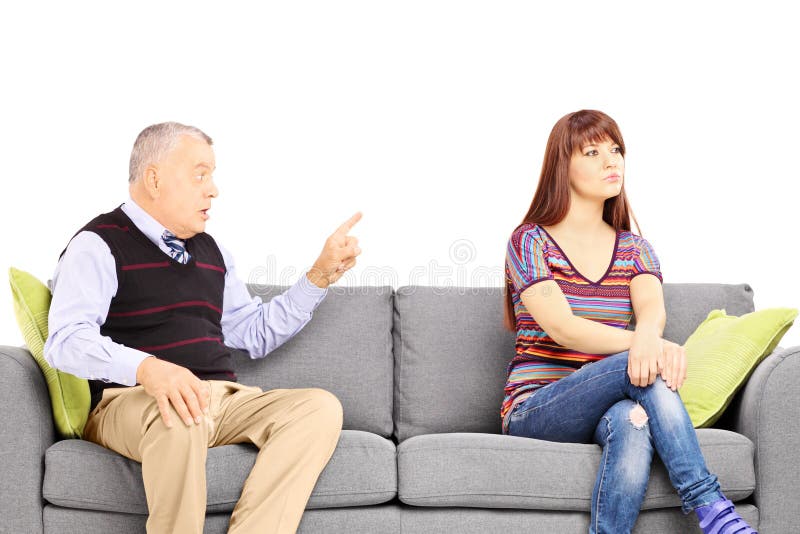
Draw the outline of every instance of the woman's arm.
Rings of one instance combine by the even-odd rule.
[[[651,384],[655,379],[656,374],[660,373],[662,378],[673,391],[681,387],[686,377],[687,364],[684,347],[662,339],[666,318],[662,285],[655,275],[648,276],[642,275],[632,278],[630,289],[632,304],[636,318],[636,328],[629,356],[629,374],[634,385]]]
[[[557,343],[570,349],[591,354],[612,354],[628,350],[633,340],[634,332],[610,326],[574,315],[566,298],[555,280],[546,280],[532,285],[521,294],[522,301],[531,315],[550,337]]]
[[[632,279],[630,285],[630,295],[633,311],[636,318],[636,331],[655,333],[661,338],[666,320],[666,316],[662,286],[658,278],[653,275],[641,274]]]
[[[664,361],[662,357],[664,350],[662,335],[666,319],[662,286],[659,279],[655,275],[649,274],[641,274],[632,278],[630,285],[630,297],[636,320],[636,326],[632,342],[629,350],[628,373],[633,385],[643,387],[653,383],[657,375],[664,367]]]

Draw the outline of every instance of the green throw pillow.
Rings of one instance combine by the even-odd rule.
[[[88,381],[52,368],[44,358],[44,345],[48,335],[48,315],[51,299],[50,290],[36,278],[30,274],[11,267],[8,272],[13,296],[15,314],[27,346],[43,373],[49,390],[56,430],[63,438],[81,438],[87,418],[91,402]]]
[[[679,392],[695,428],[710,427],[722,414],[736,393],[762,359],[772,352],[798,315],[798,310],[790,308],[771,308],[745,314],[739,317],[726,315],[725,310],[712,310],[684,344],[687,360],[687,377]]]

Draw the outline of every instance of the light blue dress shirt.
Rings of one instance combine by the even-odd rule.
[[[45,357],[51,366],[79,377],[135,386],[137,366],[150,354],[113,342],[110,337],[101,335],[100,328],[106,319],[112,298],[116,295],[118,286],[115,261],[107,244],[95,233],[83,230],[71,240],[54,273],[51,288],[53,296],[49,313],[49,336],[44,347]],[[226,267],[221,324],[225,346],[246,350],[253,359],[263,357],[299,332],[311,318],[313,312],[327,294],[327,289],[319,288],[303,274],[297,283],[282,294],[263,304],[261,297],[251,297],[244,283],[237,277],[232,255],[218,243]],[[165,228],[130,198],[121,208],[139,230],[169,256],[170,249],[161,238]]]

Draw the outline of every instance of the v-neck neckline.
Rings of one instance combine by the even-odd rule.
[[[183,240],[186,250],[189,255],[189,260],[185,264],[177,260],[170,255],[166,253],[155,243],[146,236],[135,224],[125,211],[121,209],[119,210],[125,218],[129,221],[132,234],[142,242],[154,247],[162,254],[164,254],[170,265],[178,266],[180,268],[186,268],[195,263],[195,257],[193,243],[190,243],[190,239]],[[189,250],[191,245],[192,251]]]
[[[617,256],[620,234],[620,232],[615,232],[615,241],[610,262],[605,272],[599,280],[595,282],[590,280],[579,271],[577,269],[558,243],[553,237],[543,226],[539,225],[542,230],[558,249],[573,271],[580,277],[591,285],[601,285],[603,281],[607,278],[615,262]]]

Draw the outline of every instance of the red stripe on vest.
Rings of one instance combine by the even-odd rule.
[[[113,228],[121,230],[126,232],[130,231],[128,226],[121,226],[114,224],[101,224],[96,226],[96,228]]]
[[[176,342],[160,345],[145,347],[136,347],[137,349],[145,352],[150,351],[163,350],[180,346],[208,341],[214,341],[222,345],[221,339],[216,337],[202,337],[200,338],[196,338],[178,341]]]
[[[117,317],[124,317],[150,314],[177,308],[193,306],[205,306],[221,314],[222,310],[210,303],[203,301],[185,301],[163,306],[156,307],[127,312],[119,312],[109,313],[108,316]]]
[[[164,261],[166,262],[149,263],[135,264],[121,266],[123,271],[143,269],[168,267],[170,262]]]
[[[225,272],[224,268],[214,265],[204,263],[200,262],[196,262],[197,267],[207,269],[213,270],[221,272]]]

